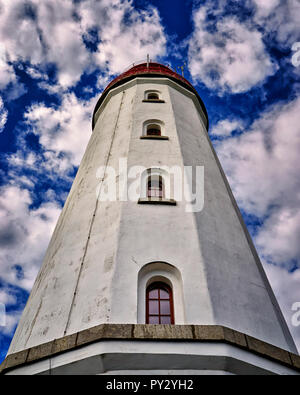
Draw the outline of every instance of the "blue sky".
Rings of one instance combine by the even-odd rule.
[[[300,41],[300,0],[215,0],[211,1],[145,0],[0,0],[0,215],[0,302],[6,306],[6,326],[0,326],[0,362],[5,356],[12,336],[27,299],[55,225],[91,133],[91,115],[97,99],[108,82],[132,63],[146,58],[148,52],[150,57],[175,68],[185,64],[185,77],[193,83],[206,105],[210,121],[210,135],[252,236],[272,286],[296,341],[300,348],[300,327],[292,326],[292,305],[300,300],[300,190],[299,171],[300,134],[299,125],[300,104],[299,91],[300,58],[294,44]]]

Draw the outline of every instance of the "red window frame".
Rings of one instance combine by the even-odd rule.
[[[157,324],[164,324],[164,317],[169,319],[168,324],[174,324],[174,312],[173,299],[173,295],[171,287],[166,284],[162,282],[155,282],[148,286],[146,292],[146,324],[150,324],[150,317],[157,317]],[[150,309],[149,309],[151,300],[158,302],[158,313],[156,314],[150,313]],[[161,313],[161,302],[165,302],[169,300],[169,314],[165,314]],[[150,292],[157,290],[157,297],[150,296]],[[168,293],[168,298],[161,294],[161,290]]]

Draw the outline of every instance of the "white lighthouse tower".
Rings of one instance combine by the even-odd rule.
[[[44,260],[21,318],[2,368],[4,374],[219,374],[299,374],[300,358],[221,167],[208,135],[208,116],[202,100],[189,82],[169,68],[158,63],[148,62],[134,66],[111,82],[100,97],[93,115],[93,132],[72,187],[59,219]],[[178,185],[183,185],[185,193],[180,196]]]

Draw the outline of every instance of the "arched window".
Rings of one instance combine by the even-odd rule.
[[[156,284],[163,284],[163,291],[166,286],[172,298],[171,301],[171,307],[170,311],[173,316],[173,320],[170,321],[174,324],[181,325],[186,324],[185,311],[185,307],[183,296],[183,286],[181,272],[176,267],[169,263],[163,262],[151,262],[142,266],[138,274],[137,310],[137,324],[144,324],[150,320],[147,320],[147,316],[156,314],[149,314],[147,307],[150,299],[156,300],[156,298],[148,297],[148,291],[156,288]],[[168,300],[160,297],[161,301]]]
[[[158,175],[150,175],[147,180],[147,196],[148,198],[155,197],[163,198],[164,196],[164,187],[163,180],[162,176]]]
[[[144,101],[150,101],[163,102],[163,100],[161,100],[161,92],[160,92],[156,90],[148,90],[144,92]]]
[[[149,94],[148,92],[147,99],[150,100],[159,100],[159,96],[158,94],[154,92],[150,92]]]
[[[147,287],[146,294],[146,324],[174,324],[173,301],[172,289],[166,284],[162,282],[156,282],[151,284]]]
[[[161,126],[157,124],[148,124],[146,130],[146,135],[149,136],[161,136]]]

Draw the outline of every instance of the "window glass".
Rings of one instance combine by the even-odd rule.
[[[160,125],[156,124],[149,124],[147,127],[146,132],[148,136],[160,136],[161,134],[161,129]]]
[[[146,303],[146,323],[153,324],[174,324],[173,305],[173,301],[172,292],[171,288],[167,285],[161,282],[157,282],[152,284],[147,288]]]
[[[157,316],[150,316],[149,318],[149,322],[147,323],[152,324],[159,324],[159,317]]]
[[[171,317],[169,316],[162,316],[160,322],[160,324],[171,324]]]
[[[159,302],[154,300],[149,300],[149,314],[159,314]]]
[[[170,304],[169,300],[163,300],[165,301],[160,301],[160,314],[163,315],[170,315]]]
[[[147,189],[147,196],[150,197],[163,197],[163,181],[161,176],[151,176],[148,178]]]
[[[153,298],[157,299],[158,297],[158,289],[154,289],[154,290],[149,291],[149,298]]]

